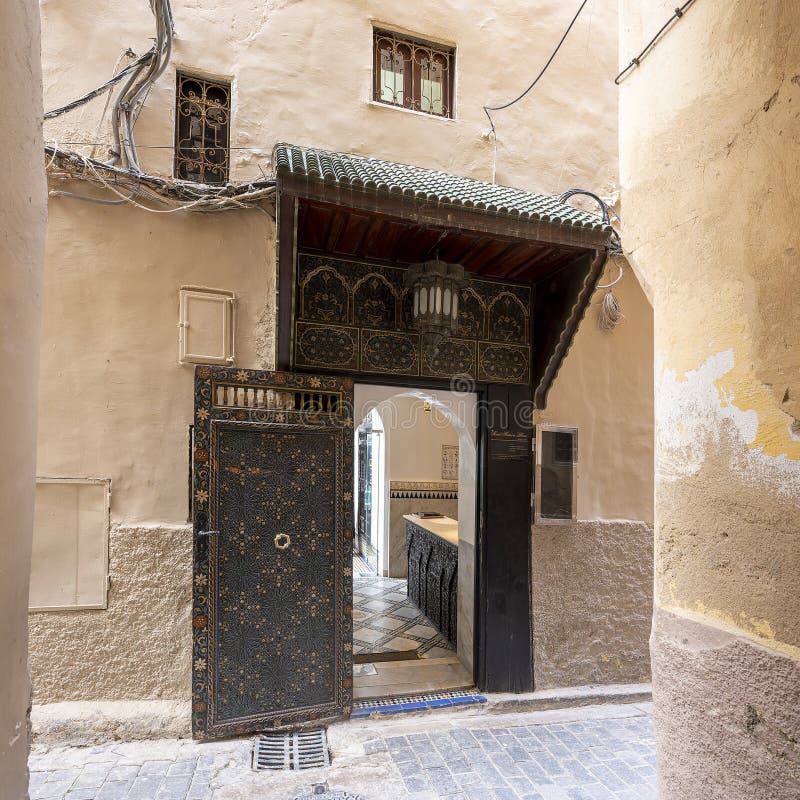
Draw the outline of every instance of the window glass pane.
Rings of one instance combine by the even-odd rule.
[[[575,434],[571,432],[543,430],[541,436],[541,458],[540,513],[541,517],[551,519],[571,519],[573,514],[573,492],[574,444]]]
[[[380,80],[380,99],[386,102],[403,105],[403,61],[401,55],[387,48],[382,48],[380,52],[381,69]]]
[[[443,66],[440,62],[423,59],[421,63],[421,110],[430,113],[443,115],[443,91],[444,71]]]
[[[374,30],[373,78],[373,99],[389,104],[444,117],[452,117],[452,84],[455,54],[453,48],[435,45],[429,42],[387,31]]]

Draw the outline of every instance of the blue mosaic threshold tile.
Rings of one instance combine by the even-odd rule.
[[[483,703],[487,702],[486,697],[476,693],[462,690],[450,691],[373,700],[354,701],[350,719],[364,718],[373,715],[388,715]]]

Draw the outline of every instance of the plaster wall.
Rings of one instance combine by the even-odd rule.
[[[545,409],[536,413],[536,422],[578,427],[578,458],[577,515],[580,520],[632,520],[653,524],[654,409],[653,402],[653,310],[633,270],[622,260],[623,278],[612,288],[625,316],[613,331],[601,330],[598,325],[600,307],[607,290],[598,290],[592,300],[570,350],[553,385]],[[600,284],[611,283],[619,275],[617,266],[609,262]]]
[[[424,410],[424,401],[417,398],[399,397],[381,415],[386,424],[387,415],[393,420],[386,433],[391,439],[389,454],[388,476],[391,481],[441,481],[441,463],[442,445],[459,445],[458,432],[438,408],[432,407],[429,413]]]
[[[112,527],[109,544],[109,574],[111,579],[107,610],[102,612],[88,610],[52,613],[31,613],[29,626],[32,643],[30,665],[34,702],[39,704],[90,699],[109,701],[185,700],[187,719],[191,685],[191,628],[192,534],[190,525],[116,525]]]
[[[798,722],[786,710],[796,704],[794,686],[800,649],[800,543],[800,441],[796,421],[800,413],[800,310],[797,300],[800,242],[797,232],[800,118],[800,9],[792,2],[746,4],[713,0],[695,4],[622,85],[620,111],[623,236],[632,262],[653,301],[656,375],[656,621],[652,644],[662,798],[795,798],[800,759]],[[621,57],[624,61],[672,11],[672,4],[621,1]]]
[[[5,178],[0,200],[0,354],[3,366],[0,376],[0,395],[3,399],[0,426],[3,454],[0,469],[0,636],[0,797],[10,799],[27,797],[27,773],[29,686],[27,667],[27,604],[33,519],[37,381],[41,287],[46,217],[45,183],[42,157],[40,29],[37,4],[29,0],[14,0],[0,4],[0,108],[13,109],[0,128],[0,170]]]
[[[193,364],[178,364],[178,289],[185,284],[233,290],[236,295],[236,365],[255,368],[273,364],[274,235],[272,219],[255,209],[228,215],[149,214],[138,209],[52,202],[48,232],[44,298],[38,474],[45,476],[110,478],[112,482],[111,518],[114,523],[185,523],[187,516],[188,427],[193,418]]]
[[[289,0],[220,4],[211,0],[173,0],[176,37],[171,64],[152,91],[135,130],[145,169],[171,175],[176,67],[233,80],[232,140],[234,180],[260,177],[259,165],[269,172],[272,146],[278,141],[358,153],[398,161],[550,193],[581,184],[607,194],[614,190],[617,171],[615,93],[612,89],[587,91],[587,64],[593,74],[614,76],[617,9],[611,4],[592,0],[534,95],[506,111],[496,113],[497,141],[488,136],[489,123],[482,106],[503,104],[518,94],[546,61],[574,11],[551,0],[501,0],[485,5],[446,0],[433,4],[414,0],[400,5],[389,0],[293,2]],[[46,108],[59,106],[106,80],[127,46],[142,54],[149,47],[155,26],[146,1],[113,0],[100,6],[90,0],[64,3],[48,0],[42,4]],[[455,119],[450,121],[372,103],[372,24],[386,26],[457,46]],[[63,142],[102,141],[101,157],[111,140],[101,100],[47,124],[46,138]]]
[[[382,417],[388,425],[386,434],[390,457],[388,461],[387,478],[390,482],[442,483],[441,470],[441,445],[459,445],[459,433],[437,407],[432,407],[428,413],[424,409],[424,401],[410,397],[398,397],[382,408]],[[389,576],[407,578],[406,523],[403,516],[414,511],[437,511],[458,520],[458,499],[409,499],[390,497],[389,512]]]
[[[612,520],[591,520],[564,526],[534,526],[532,556],[534,682],[537,689],[604,684],[646,683],[651,678],[648,642],[652,614],[653,526],[641,521]]]

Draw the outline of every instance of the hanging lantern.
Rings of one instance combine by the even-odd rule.
[[[412,312],[413,324],[420,332],[423,344],[434,348],[446,337],[456,332],[460,290],[466,283],[463,266],[456,264],[449,264],[438,259],[410,266],[406,276],[406,285],[411,287],[413,292],[413,308]]]

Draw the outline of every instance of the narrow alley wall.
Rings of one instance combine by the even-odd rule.
[[[36,408],[41,288],[46,220],[46,191],[42,145],[41,67],[39,61],[40,28],[37,3],[30,0],[12,0],[0,4],[0,105],[6,112],[0,131],[0,171],[4,177],[4,188],[0,196],[0,265],[0,352],[3,368],[0,374],[0,438],[4,446],[0,466],[0,632],[0,793],[5,798],[27,797],[27,775],[29,684],[27,668],[27,606],[33,519],[36,427]]]
[[[621,85],[620,132],[624,242],[654,305],[656,372],[656,606],[652,643],[660,790],[662,800],[790,800],[800,787],[800,469],[800,264],[797,219],[800,208],[800,8],[793,2],[752,3],[705,0],[694,5]],[[635,54],[672,12],[674,3],[622,0],[622,63]]]

